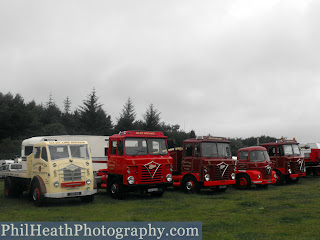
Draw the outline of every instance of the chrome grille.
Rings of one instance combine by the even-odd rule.
[[[64,182],[68,182],[79,181],[83,180],[83,179],[85,175],[85,169],[78,166],[73,165],[69,165],[69,166],[59,170],[62,172],[59,174],[61,178],[62,178]]]
[[[163,169],[161,164],[158,168],[148,169],[148,166],[144,165],[143,167],[142,165],[141,178],[141,182],[142,184],[153,183],[157,183],[162,182],[162,173]]]

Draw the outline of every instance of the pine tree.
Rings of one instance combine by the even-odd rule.
[[[66,99],[65,99],[63,103],[64,103],[64,113],[69,114],[70,112],[71,106],[71,102],[68,96],[67,97]]]
[[[160,114],[157,109],[155,109],[153,104],[150,104],[148,109],[147,109],[145,114],[143,115],[144,123],[144,130],[154,131],[155,130],[159,130],[161,129],[160,124]]]
[[[132,101],[129,96],[126,102],[124,106],[123,105],[122,113],[121,113],[119,118],[117,118],[117,123],[115,127],[115,130],[116,132],[128,130],[133,130],[135,127],[135,121],[136,115],[134,107]]]
[[[88,95],[87,99],[83,101],[83,106],[80,106],[79,112],[80,114],[81,128],[82,134],[99,135],[110,135],[112,132],[112,127],[111,116],[106,114],[104,110],[103,111],[102,106],[103,105],[98,102],[99,98],[97,97],[95,89],[93,89],[91,93]]]

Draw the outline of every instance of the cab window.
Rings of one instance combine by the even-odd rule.
[[[34,157],[35,158],[40,158],[40,147],[34,147],[33,151]]]
[[[110,152],[111,155],[116,155],[117,153],[117,141],[115,140],[116,141],[111,141],[111,145]]]
[[[192,156],[193,150],[193,145],[191,144],[186,144],[185,146],[185,150],[184,155],[185,157]]]
[[[248,160],[248,151],[241,151],[239,154],[239,159],[237,160]]]
[[[41,156],[42,159],[46,161],[48,161],[47,151],[46,147],[42,147]]]

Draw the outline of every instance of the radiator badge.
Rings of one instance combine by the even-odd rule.
[[[149,163],[144,165],[144,166],[147,170],[150,175],[151,179],[153,180],[155,174],[161,165],[161,164],[156,163],[152,161],[152,162]]]
[[[272,166],[268,165],[265,167],[268,175],[270,175],[271,171],[271,167]]]
[[[221,178],[225,176],[224,175],[229,166],[229,165],[224,162],[221,163],[217,165],[217,166],[220,172]]]

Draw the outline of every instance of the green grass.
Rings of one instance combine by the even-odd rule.
[[[233,188],[229,189],[224,193],[214,193],[209,190],[203,190],[199,195],[193,194],[189,195],[178,191],[170,190],[166,192],[162,198],[154,198],[137,194],[132,194],[125,200],[114,200],[103,190],[99,190],[93,203],[87,204],[83,203],[78,199],[66,199],[47,202],[44,207],[38,208],[34,207],[32,202],[28,201],[26,195],[16,199],[6,199],[1,189],[0,196],[0,221],[4,222],[19,221],[200,221],[203,225],[203,239],[304,239],[320,239],[320,233],[320,185],[320,178],[309,177],[301,179],[297,184],[279,186],[271,186],[267,189],[258,189],[254,187],[250,190],[241,191]],[[0,181],[0,188],[3,189],[3,181]]]

